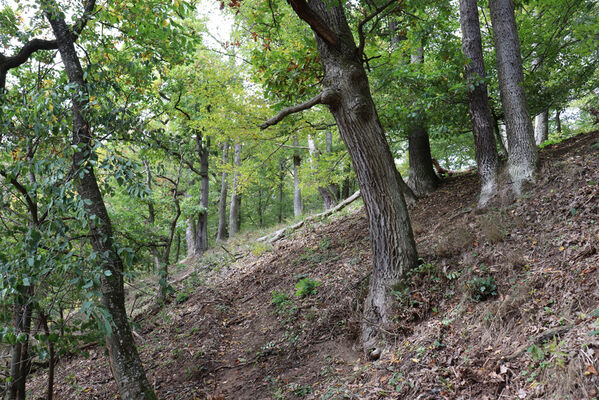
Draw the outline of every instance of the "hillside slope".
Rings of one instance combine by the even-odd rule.
[[[599,132],[578,136],[541,151],[542,167],[538,184],[523,200],[482,212],[475,210],[477,179],[473,174],[446,179],[439,190],[421,200],[411,214],[422,264],[410,277],[411,284],[397,290],[397,323],[381,328],[393,346],[377,361],[365,361],[356,342],[361,322],[360,312],[371,267],[367,222],[361,208],[304,228],[270,248],[254,246],[254,253],[229,266],[210,272],[199,269],[177,284],[177,301],[151,314],[140,314],[136,321],[138,343],[148,376],[161,399],[264,399],[326,398],[385,399],[472,399],[595,398],[598,394],[599,308]],[[56,399],[109,399],[119,398],[102,348],[95,348],[89,358],[62,359],[57,368]],[[31,387],[41,397],[45,375],[33,377]]]

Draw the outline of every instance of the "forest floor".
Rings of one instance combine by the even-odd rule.
[[[235,262],[222,262],[234,256],[233,245],[227,243],[231,256],[223,251],[174,269],[176,293],[171,304],[156,310],[139,295],[150,288],[131,290],[129,308],[133,308],[137,343],[149,378],[161,399],[531,399],[591,399],[599,396],[599,131],[545,147],[541,152],[541,170],[537,185],[520,200],[482,212],[475,209],[478,182],[475,174],[446,178],[438,191],[420,200],[411,215],[422,265],[410,275],[411,284],[395,293],[397,300],[396,324],[384,327],[391,347],[376,361],[366,360],[357,341],[371,263],[367,221],[362,207],[351,208],[327,220],[309,225],[270,246],[253,242],[234,250],[245,255]],[[88,350],[88,357],[76,356],[59,360],[55,387],[56,399],[119,399],[102,346]],[[45,374],[33,376],[30,385],[36,399],[43,396]],[[296,296],[296,283],[317,282],[312,294],[309,284],[303,286],[304,297]]]

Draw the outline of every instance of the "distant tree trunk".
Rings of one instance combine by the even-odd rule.
[[[538,163],[538,154],[534,139],[532,123],[525,96],[520,46],[514,12],[514,6],[512,0],[490,0],[489,2],[497,60],[497,64],[500,92],[505,119],[508,143],[508,169],[515,194],[521,195],[523,184],[534,181]]]
[[[75,86],[74,95],[71,102],[73,120],[72,149],[72,166],[77,190],[85,204],[85,211],[88,217],[90,241],[94,252],[103,259],[103,269],[111,274],[101,274],[100,288],[102,304],[111,317],[112,329],[106,340],[112,371],[122,399],[155,400],[156,396],[146,377],[132,334],[125,308],[124,284],[123,277],[124,268],[122,260],[113,247],[113,231],[111,222],[95,177],[93,165],[88,162],[93,150],[92,142],[93,138],[89,123],[85,118],[84,113],[88,104],[87,95],[79,95],[87,93],[84,75],[73,41],[74,37],[60,12],[57,4],[52,0],[44,0],[41,4],[58,43],[58,48],[69,82]]]
[[[155,220],[155,216],[154,203],[152,198],[150,197],[148,204],[148,223],[154,230]],[[146,175],[146,185],[149,191],[152,192],[152,176],[150,168],[149,163],[146,159],[143,159],[143,163],[145,167]],[[161,266],[160,262],[159,253],[157,247],[153,246],[151,249],[151,253],[154,260],[155,269],[157,272],[160,271]]]
[[[181,214],[181,210],[178,195],[178,185],[174,187],[173,194],[173,200],[175,207],[175,214],[171,222],[169,229],[169,234],[161,261],[161,267],[159,276],[160,282],[160,298],[164,301],[166,301],[168,293],[169,265],[169,261],[172,244],[175,234],[178,220]]]
[[[497,148],[494,137],[490,110],[488,102],[487,86],[484,80],[486,76],[483,55],[477,4],[477,0],[460,0],[460,11],[462,38],[462,51],[470,62],[466,67],[467,82],[473,87],[468,91],[469,109],[473,129],[475,153],[481,185],[478,205],[484,207],[497,193],[497,180],[498,158]]]
[[[560,110],[556,110],[555,117],[556,126],[556,130],[558,133],[562,133],[561,119],[560,116]]]
[[[338,199],[335,193],[334,185],[330,184],[326,186],[318,186],[318,190],[323,200],[323,209],[327,210],[333,207],[337,204]],[[310,136],[308,142],[309,151],[312,158],[317,164],[320,157],[314,141]],[[331,143],[331,150],[332,148],[332,135],[328,132],[326,132],[327,148],[327,152],[329,149],[328,142],[330,137]],[[317,165],[316,170],[320,169]]]
[[[42,325],[48,346],[49,350],[48,374],[47,385],[46,400],[53,400],[54,371],[55,363],[55,356],[54,341],[49,340],[50,336],[50,332],[48,322],[48,317],[44,313],[40,311],[39,313],[40,323]]]
[[[290,4],[301,18],[308,22],[314,31],[321,60],[325,73],[322,83],[324,87],[321,97],[333,115],[353,162],[368,216],[374,267],[369,283],[369,293],[365,301],[362,335],[364,350],[369,351],[381,347],[382,331],[377,328],[393,322],[391,289],[401,282],[407,272],[417,265],[417,255],[408,213],[400,183],[401,177],[396,167],[373,102],[362,58],[346,19],[343,8],[337,3],[318,0],[290,0]]]
[[[196,137],[196,147],[199,155],[200,161],[201,190],[200,197],[200,212],[198,213],[194,252],[196,256],[201,256],[207,249],[207,235],[208,213],[209,185],[209,177],[208,173],[209,169],[209,157],[210,137],[206,137],[203,143],[199,133]]]
[[[186,231],[185,238],[186,236],[187,254],[187,259],[196,257],[195,249],[196,250],[195,244],[196,242],[196,222],[193,217],[186,218]]]
[[[536,145],[540,145],[548,139],[548,128],[549,112],[546,110],[536,115],[535,120],[534,133]]]
[[[226,221],[227,199],[228,184],[227,179],[227,173],[224,167],[221,174],[221,185],[219,201],[218,219],[218,227],[216,241],[222,241],[226,240],[227,232]],[[224,166],[228,163],[228,155],[229,143],[225,142],[222,147],[223,155],[222,162]]]
[[[238,186],[239,172],[239,168],[241,164],[241,159],[242,143],[235,144],[234,153],[234,159],[235,169],[233,177],[231,201],[229,219],[229,236],[230,238],[236,235],[240,228],[240,214],[241,194]]]
[[[491,116],[492,118],[493,130],[495,135],[496,141],[499,147],[499,156],[507,158],[508,152],[506,148],[506,144],[504,141],[504,137],[503,137],[500,129],[498,120],[493,111]]]
[[[408,181],[411,188],[417,197],[433,192],[439,185],[439,179],[433,168],[429,137],[425,122],[425,115],[423,111],[417,111],[417,117],[410,124],[408,129],[409,155],[409,176]],[[411,55],[411,64],[423,64],[424,60],[423,48],[419,47],[414,54]]]
[[[294,146],[295,148],[293,158],[293,164],[294,186],[294,216],[297,218],[303,214],[303,205],[301,191],[300,187],[299,170],[301,163],[301,158],[299,154],[297,136],[294,136]]]
[[[257,211],[259,226],[259,227],[263,227],[263,199],[262,201],[263,196],[262,192],[262,188],[258,187],[258,194]]]
[[[283,207],[284,189],[285,167],[286,169],[284,160],[279,160],[279,173],[278,180],[279,178],[278,189],[278,224],[282,223],[283,219]]]
[[[177,231],[176,238],[177,238],[176,245],[176,250],[174,263],[177,264],[180,258],[181,239],[180,231]]]

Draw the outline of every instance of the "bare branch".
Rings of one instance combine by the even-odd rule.
[[[358,48],[359,54],[362,55],[364,50],[365,44],[364,25],[382,12],[386,9],[392,4],[397,2],[397,0],[388,0],[385,4],[375,9],[372,13],[367,16],[359,23],[358,28],[359,43]],[[394,8],[401,7],[401,0],[400,3]]]
[[[337,46],[339,41],[336,34],[331,30],[319,15],[312,10],[305,0],[287,0],[299,18],[303,20],[309,24],[311,28],[331,46]]]
[[[259,126],[261,130],[263,130],[271,126],[275,125],[281,121],[287,116],[291,114],[300,112],[308,109],[318,104],[323,104],[322,93],[309,100],[303,103],[290,107],[286,108],[282,110],[276,115]]]

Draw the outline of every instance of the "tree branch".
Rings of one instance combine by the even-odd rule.
[[[300,112],[308,109],[318,104],[323,104],[322,93],[303,103],[290,107],[286,108],[282,110],[277,114],[273,117],[260,125],[260,129],[263,130],[271,126],[275,125],[281,121],[287,116],[291,114]]]
[[[305,0],[288,0],[288,2],[292,7],[298,17],[308,23],[313,30],[327,42],[330,46],[336,46],[339,42],[336,34],[330,29],[322,18],[312,10]]]
[[[398,0],[389,0],[384,4],[377,8],[376,8],[374,12],[367,16],[359,23],[358,28],[359,43],[358,48],[359,54],[362,55],[364,50],[365,44],[364,25],[382,12],[388,7]],[[396,6],[396,8],[401,6],[401,3]]]
[[[19,183],[14,177],[9,177],[7,173],[3,170],[0,170],[0,175],[4,177],[7,182],[8,183],[14,186],[17,191],[21,193],[24,197],[32,219],[32,221],[36,226],[39,225],[38,215],[38,210],[37,205],[30,196],[26,188]]]
[[[23,46],[15,55],[8,57],[0,53],[0,91],[5,88],[7,72],[11,69],[16,68],[28,61],[32,54],[41,50],[54,50],[58,49],[58,44],[57,40],[47,40],[35,38],[22,45]],[[74,37],[74,41],[80,34],[90,19],[97,0],[86,0],[84,6],[84,10],[82,15],[70,29],[71,32]]]

